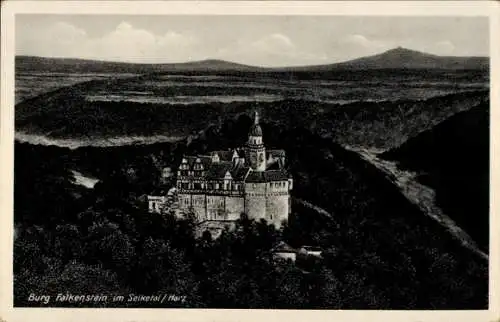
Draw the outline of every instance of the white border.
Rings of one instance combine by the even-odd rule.
[[[500,3],[493,1],[356,1],[351,2],[285,1],[164,1],[2,1],[1,20],[1,72],[0,165],[0,204],[2,212],[0,219],[0,320],[11,321],[144,321],[253,321],[262,319],[294,321],[334,319],[338,321],[356,321],[360,320],[383,321],[500,321],[499,309],[500,301],[498,287],[500,252],[498,233],[500,224],[497,213],[499,192],[495,188],[499,182],[496,158],[499,149],[497,139],[500,133],[496,123],[500,118],[500,112],[492,103],[491,110],[491,144],[490,149],[491,169],[490,262],[490,301],[489,310],[479,311],[323,311],[279,310],[219,310],[181,309],[103,309],[84,309],[12,308],[12,261],[13,193],[14,75],[14,15],[18,13],[92,14],[207,15],[331,15],[398,16],[490,16],[491,102],[500,102],[499,76],[500,64],[500,45],[499,41],[500,19]]]

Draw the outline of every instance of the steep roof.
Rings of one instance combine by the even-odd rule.
[[[224,178],[225,174],[232,169],[233,165],[232,162],[226,161],[221,161],[217,163],[212,163],[207,172],[206,177],[208,179],[213,180],[220,179]]]
[[[260,183],[266,182],[283,181],[288,180],[289,176],[287,172],[283,170],[268,170],[260,172],[256,171],[251,171],[248,175],[245,181],[247,182],[251,182]]]
[[[218,155],[220,160],[223,161],[231,161],[233,156],[233,151],[231,150],[218,150],[220,151],[215,151],[211,152],[211,155],[215,155],[216,154]]]
[[[271,250],[271,252],[276,253],[296,253],[297,251],[297,250],[286,243],[282,241],[281,242],[274,246]]]
[[[251,126],[249,134],[251,136],[263,136],[262,129],[259,124],[259,115],[257,111],[255,111],[254,124]]]
[[[224,178],[227,172],[230,173],[233,180],[242,181],[250,169],[250,167],[246,166],[239,166],[239,165],[235,167],[232,162],[228,161],[221,161],[217,163],[212,163],[207,169],[206,178],[210,180],[219,180]]]
[[[200,161],[204,166],[206,168],[211,165],[211,160],[210,156],[198,155],[200,156],[184,156],[184,157],[187,161],[190,168],[192,168],[194,164],[195,164],[197,159],[200,159]]]
[[[267,150],[267,152],[268,156],[272,156],[273,158],[286,157],[286,153],[285,150],[279,149],[275,149],[277,150]]]
[[[262,128],[261,128],[259,124],[255,124],[251,127],[249,135],[252,136],[263,136]]]
[[[242,167],[238,167],[232,170],[231,175],[232,173],[233,179],[240,181],[243,181],[248,172],[249,172],[250,168],[249,166],[244,166]]]

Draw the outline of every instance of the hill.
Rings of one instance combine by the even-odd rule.
[[[146,64],[136,63],[116,62],[95,60],[64,58],[53,58],[30,56],[15,56],[15,63],[16,72],[37,72],[66,73],[70,71],[73,73],[127,73],[140,74],[160,72],[199,72],[222,71],[247,71],[251,70],[256,71],[261,68],[219,60],[210,59],[201,61],[165,64]]]
[[[69,71],[77,73],[142,73],[189,72],[236,72],[240,71],[251,72],[278,73],[301,72],[326,72],[334,70],[387,69],[450,69],[454,70],[469,69],[487,70],[489,66],[489,57],[463,57],[439,56],[399,47],[376,55],[364,57],[339,63],[312,66],[292,67],[270,67],[266,68],[235,63],[216,59],[179,63],[157,64],[145,64],[78,59],[62,58],[50,58],[31,56],[15,56],[16,72],[58,72],[65,73]]]
[[[428,130],[410,139],[399,147],[379,155],[383,158],[398,161],[399,167],[420,173],[419,181],[435,190],[437,204],[486,251],[489,245],[489,100],[471,109],[458,113]]]
[[[445,56],[440,56],[399,47],[378,54],[360,58],[344,62],[332,64],[312,66],[306,66],[298,68],[289,68],[290,71],[328,71],[342,69],[354,70],[365,69],[445,69],[458,70],[462,69],[466,70],[470,69],[472,70],[476,69],[485,70],[489,68],[489,57],[467,57]]]

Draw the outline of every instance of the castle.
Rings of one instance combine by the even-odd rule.
[[[210,223],[225,222],[235,222],[243,212],[251,219],[259,220],[263,219],[279,228],[283,220],[287,220],[291,209],[289,192],[293,187],[293,181],[285,168],[285,150],[267,150],[264,144],[262,130],[259,124],[259,116],[256,111],[254,123],[250,129],[248,140],[245,147],[227,151],[213,151],[206,155],[184,156],[178,169],[176,182],[179,210],[183,212],[193,211],[199,223],[204,223],[209,227]]]

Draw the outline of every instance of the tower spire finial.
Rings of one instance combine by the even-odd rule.
[[[255,125],[259,124],[259,116],[258,111],[255,111],[254,124],[257,124]]]

